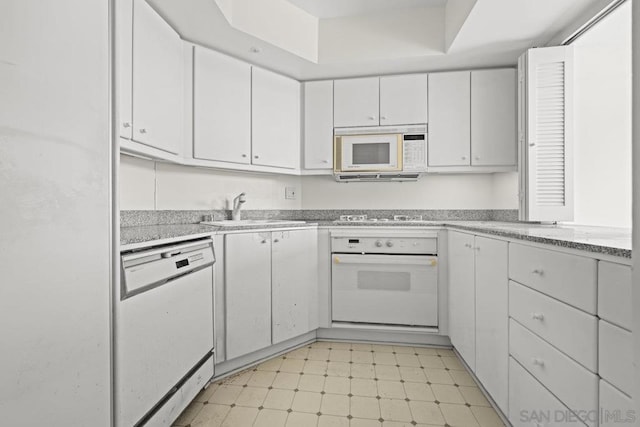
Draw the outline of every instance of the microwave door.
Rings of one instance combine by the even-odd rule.
[[[342,136],[342,171],[360,171],[364,172],[369,171],[398,171],[402,170],[402,140],[401,135],[394,134],[392,135],[369,135],[347,136]]]

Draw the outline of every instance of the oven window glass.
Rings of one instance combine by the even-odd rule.
[[[390,164],[390,143],[381,143],[358,143],[352,145],[352,161],[354,165],[365,165],[369,164],[386,165]]]
[[[394,272],[372,271],[360,270],[357,274],[357,285],[358,289],[369,290],[407,291],[410,291],[411,287],[411,274],[408,272]]]

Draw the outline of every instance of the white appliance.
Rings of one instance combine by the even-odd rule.
[[[116,356],[115,365],[116,427],[143,426],[169,426],[213,376],[213,347],[213,266],[215,259],[211,239],[204,239],[157,247],[135,252],[122,253],[122,277],[120,295],[116,308],[116,323],[115,340]]]
[[[377,230],[373,231],[345,230],[338,230],[332,233],[331,241],[332,261],[332,319],[334,323],[378,324],[417,327],[429,327],[436,328],[438,324],[438,279],[437,233],[427,232],[415,238],[415,231],[410,235],[400,230]]]
[[[426,170],[426,160],[427,152],[426,141],[427,125],[422,125],[401,127],[383,127],[335,128],[334,133],[334,177],[339,181],[374,180],[417,180]]]

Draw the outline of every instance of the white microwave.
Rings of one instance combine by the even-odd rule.
[[[426,158],[427,154],[426,137],[427,125],[400,127],[335,128],[334,133],[334,174],[357,173],[420,173],[426,171]]]

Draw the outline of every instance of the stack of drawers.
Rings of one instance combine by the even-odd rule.
[[[631,407],[631,349],[630,316],[631,280],[629,267],[565,253],[512,243],[509,248],[509,418],[514,426],[552,426],[567,423],[571,425],[606,426],[608,421],[619,421],[627,416],[626,409]]]
[[[601,426],[611,426],[618,425],[627,418],[627,411],[631,411],[633,407],[630,396],[632,392],[632,360],[633,356],[631,326],[632,322],[631,305],[632,283],[630,267],[608,262],[600,261],[598,271],[598,314],[600,318],[599,325],[599,359]]]

